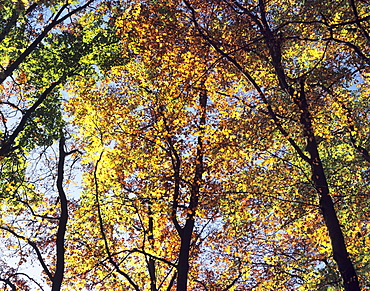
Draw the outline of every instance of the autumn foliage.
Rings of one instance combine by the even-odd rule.
[[[54,290],[267,290],[368,290],[370,286],[369,167],[369,64],[369,4],[365,1],[244,1],[158,0],[160,1],[90,2],[98,8],[90,10],[89,6],[69,22],[56,27],[55,34],[64,33],[69,50],[74,54],[74,68],[65,68],[56,86],[64,84],[65,101],[52,103],[56,112],[65,117],[57,132],[47,131],[48,135],[37,144],[28,134],[19,145],[10,140],[1,162],[5,164],[10,153],[28,146],[28,153],[59,139],[58,165],[50,164],[50,172],[56,169],[57,195],[30,181],[25,162],[35,156],[19,153],[18,159],[24,170],[17,174],[18,180],[7,185],[8,193],[2,202],[3,208],[10,211],[2,228],[8,248],[15,246],[17,255],[26,261],[33,256],[14,243],[15,238],[28,242],[39,257],[48,254],[43,268]],[[14,215],[19,212],[31,221],[36,217],[19,206],[19,193],[26,193],[21,186],[32,190],[33,198],[25,204],[43,212],[38,239],[46,238],[49,244],[38,244],[39,256],[28,233],[14,227]],[[69,196],[63,192],[74,176],[81,177],[80,193],[75,188]],[[1,280],[9,290],[24,283],[8,275]],[[32,70],[26,66],[24,74],[15,76],[25,84],[30,83]],[[63,179],[64,169],[69,161],[71,179]],[[61,287],[54,287],[58,269]],[[51,214],[57,223],[45,223]],[[57,210],[45,207],[51,203],[58,206]]]

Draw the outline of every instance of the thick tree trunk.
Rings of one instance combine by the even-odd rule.
[[[185,291],[187,290],[187,286],[189,266],[189,259],[190,247],[191,239],[194,227],[194,220],[192,219],[188,219],[185,226],[182,230],[181,233],[181,243],[179,255],[178,272],[177,287],[177,291]]]

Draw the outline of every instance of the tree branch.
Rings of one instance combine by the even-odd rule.
[[[139,287],[133,281],[128,274],[122,271],[114,260],[110,251],[107,238],[105,233],[103,220],[100,206],[99,195],[99,190],[97,174],[97,169],[100,162],[102,158],[104,151],[102,151],[96,163],[93,174],[94,178],[95,188],[95,196],[97,205],[98,215],[100,230],[104,243],[106,254],[107,252],[109,262],[112,264],[116,271],[120,274],[133,286],[136,291],[140,291]]]
[[[1,156],[5,157],[6,156],[14,150],[13,145],[15,141],[15,140],[18,136],[24,129],[27,122],[30,118],[32,114],[41,104],[54,89],[57,86],[62,83],[62,79],[61,79],[56,82],[52,83],[40,96],[34,104],[26,111],[18,125],[12,134],[8,139],[8,140],[3,142],[0,149],[0,158]]]
[[[2,84],[6,78],[10,76],[27,57],[35,50],[38,45],[46,36],[52,29],[62,22],[80,11],[84,9],[95,0],[89,0],[88,2],[66,14],[66,15],[58,19],[63,12],[70,4],[64,4],[58,12],[50,24],[46,26],[42,32],[30,45],[12,64],[6,68],[4,72],[0,73],[0,84]]]

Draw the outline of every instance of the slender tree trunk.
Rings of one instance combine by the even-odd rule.
[[[155,262],[154,259],[150,258],[148,260],[148,266],[149,274],[151,282],[151,291],[157,291],[156,284],[155,266]]]
[[[157,291],[156,285],[156,281],[155,262],[153,258],[149,256],[149,259],[147,259],[148,268],[150,279],[150,285],[151,291]],[[151,203],[149,202],[148,206],[149,226],[149,235],[148,239],[150,244],[153,249],[154,247],[154,223],[151,208]]]
[[[282,57],[281,42],[272,32],[267,22],[264,5],[264,0],[259,0],[259,4],[261,12],[262,20],[263,34],[267,40],[267,43],[274,68],[281,88],[292,97],[300,112],[300,123],[303,129],[303,135],[306,137],[307,143],[306,151],[309,153],[310,157],[308,161],[311,167],[312,180],[319,195],[319,203],[326,226],[328,230],[334,257],[343,280],[346,291],[356,291],[360,290],[358,279],[353,264],[350,259],[346,247],[343,233],[335,210],[333,201],[330,195],[329,187],[327,181],[323,166],[319,155],[318,146],[316,141],[312,124],[312,117],[310,113],[306,97],[304,85],[305,85],[304,76],[300,80],[300,92],[296,92],[293,88],[289,86],[286,77],[281,61]],[[294,148],[297,149],[296,143]]]
[[[204,169],[203,150],[203,142],[201,134],[197,141],[197,148],[195,166],[195,172],[194,179],[192,184],[189,203],[186,223],[182,229],[178,229],[181,241],[179,256],[177,287],[177,291],[186,291],[188,278],[189,266],[190,248],[192,235],[194,230],[196,209],[197,211],[201,182]],[[199,130],[203,131],[205,129],[207,112],[206,113],[207,99],[208,99],[206,91],[204,89],[200,94],[199,100],[200,112]]]
[[[340,274],[341,274],[346,291],[359,291],[360,289],[356,272],[348,254],[343,233],[335,210],[333,201],[330,195],[329,187],[327,181],[323,166],[320,158],[312,124],[312,118],[309,111],[304,89],[304,82],[301,80],[301,89],[295,100],[301,112],[300,122],[303,127],[304,134],[307,139],[307,150],[310,156],[310,161],[312,177],[313,182],[319,195],[319,203],[326,226],[328,230],[332,248],[334,260],[336,261]]]
[[[61,287],[64,276],[65,254],[65,244],[64,242],[66,229],[68,218],[68,203],[66,195],[63,188],[64,170],[64,166],[66,154],[64,150],[65,140],[63,136],[62,136],[59,143],[59,154],[58,169],[57,186],[60,203],[61,210],[56,241],[56,250],[57,254],[56,263],[56,270],[52,280],[52,291],[60,291]]]

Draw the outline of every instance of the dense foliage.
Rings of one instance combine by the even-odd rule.
[[[49,284],[55,290],[370,290],[369,162],[369,112],[370,18],[369,3],[360,0],[306,1],[272,1],[196,0],[138,1],[67,3],[54,2],[8,2],[1,11],[2,89],[1,203],[3,211],[0,228],[4,246],[19,261],[9,264],[3,256],[0,279],[8,290],[35,290]],[[38,259],[46,278],[23,271],[34,257]],[[82,192],[70,187],[71,195],[64,193],[73,177],[82,175]]]

